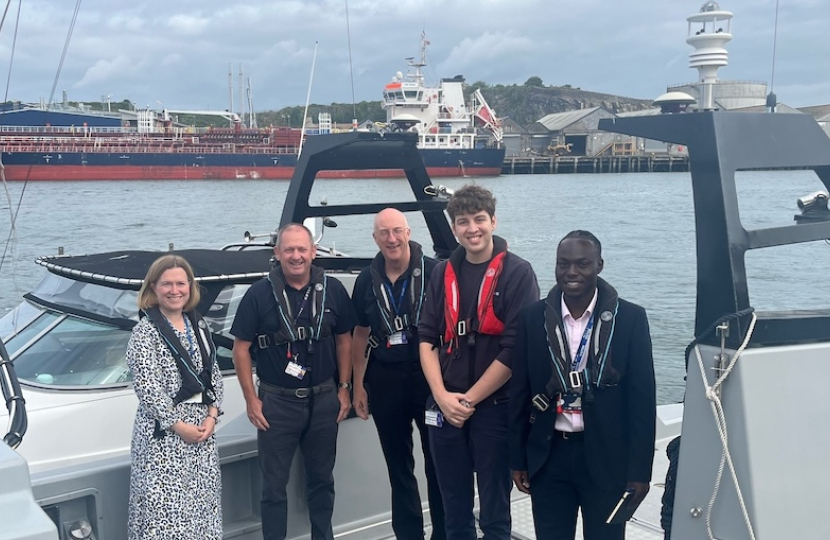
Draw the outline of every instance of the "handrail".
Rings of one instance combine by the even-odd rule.
[[[4,345],[0,338],[0,386],[9,415],[9,423],[3,441],[14,450],[19,446],[27,429],[27,418],[25,404],[20,385],[14,370],[14,366]]]

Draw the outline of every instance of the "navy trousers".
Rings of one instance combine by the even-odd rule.
[[[474,473],[477,481],[480,507],[479,524],[486,540],[509,540],[511,529],[509,498],[512,485],[512,477],[508,465],[507,426],[507,401],[496,404],[479,404],[471,418],[459,429],[445,421],[442,427],[429,427],[430,446],[435,465],[445,511],[446,536],[448,540],[476,540],[476,531],[473,511],[474,503]]]
[[[424,540],[424,526],[420,495],[414,472],[413,439],[413,420],[419,430],[424,457],[430,513],[433,529],[431,540],[445,540],[444,511],[428,441],[428,431],[424,423],[425,404],[430,392],[419,362],[388,363],[372,362],[366,376],[372,415],[375,423],[387,466],[390,481],[392,504],[392,526],[397,540]]]
[[[583,439],[579,436],[566,440],[558,433],[554,435],[550,454],[544,466],[530,478],[530,486],[533,518],[537,538],[548,540],[575,540],[578,511],[581,507],[583,523],[583,535],[585,540],[623,540],[625,535],[625,524],[607,525],[605,521],[624,492],[625,486],[610,490],[596,485],[591,479],[584,455]]]
[[[287,534],[287,494],[286,490],[291,464],[298,445],[302,454],[305,466],[307,502],[311,527],[311,540],[333,540],[332,517],[334,505],[334,483],[333,472],[335,461],[338,425],[336,419],[341,405],[333,388],[311,397],[301,398],[280,395],[260,390],[260,397],[263,403],[263,413],[269,425],[269,430],[258,432],[258,449],[263,478],[261,509],[263,535],[265,540],[284,540]]]

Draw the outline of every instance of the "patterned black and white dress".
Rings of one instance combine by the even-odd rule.
[[[208,405],[193,403],[181,403],[174,406],[173,399],[183,383],[175,361],[154,325],[144,317],[134,328],[126,353],[127,362],[134,375],[134,389],[139,401],[132,437],[128,536],[129,540],[152,539],[176,540],[199,539],[222,539],[221,481],[215,435],[202,443],[188,444],[169,428],[178,421],[201,425],[208,413]],[[215,363],[211,372],[217,401],[214,405],[221,409],[223,389],[219,367]],[[167,435],[161,438],[153,438],[156,418]],[[193,360],[197,370],[202,370],[202,358],[197,346]],[[188,341],[186,334],[173,329],[186,349]]]

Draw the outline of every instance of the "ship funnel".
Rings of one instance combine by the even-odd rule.
[[[702,5],[700,12],[687,18],[688,24],[688,35],[686,42],[696,49],[689,56],[689,67],[698,69],[699,75],[698,80],[700,93],[698,103],[701,110],[711,110],[715,108],[713,91],[717,80],[717,72],[719,68],[728,65],[728,52],[723,46],[732,39],[731,28],[731,20],[734,15],[730,12],[721,10],[717,2],[710,0]]]

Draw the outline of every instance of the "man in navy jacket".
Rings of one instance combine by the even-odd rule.
[[[537,539],[574,539],[578,508],[582,509],[585,540],[624,539],[625,524],[605,524],[608,517],[625,491],[631,491],[624,506],[637,507],[648,492],[654,451],[656,404],[652,349],[645,309],[619,298],[611,285],[597,277],[603,267],[600,242],[588,231],[572,231],[558,244],[556,270],[557,284],[544,299],[527,307],[520,317],[515,348],[510,403],[510,463],[516,488],[531,495]]]

